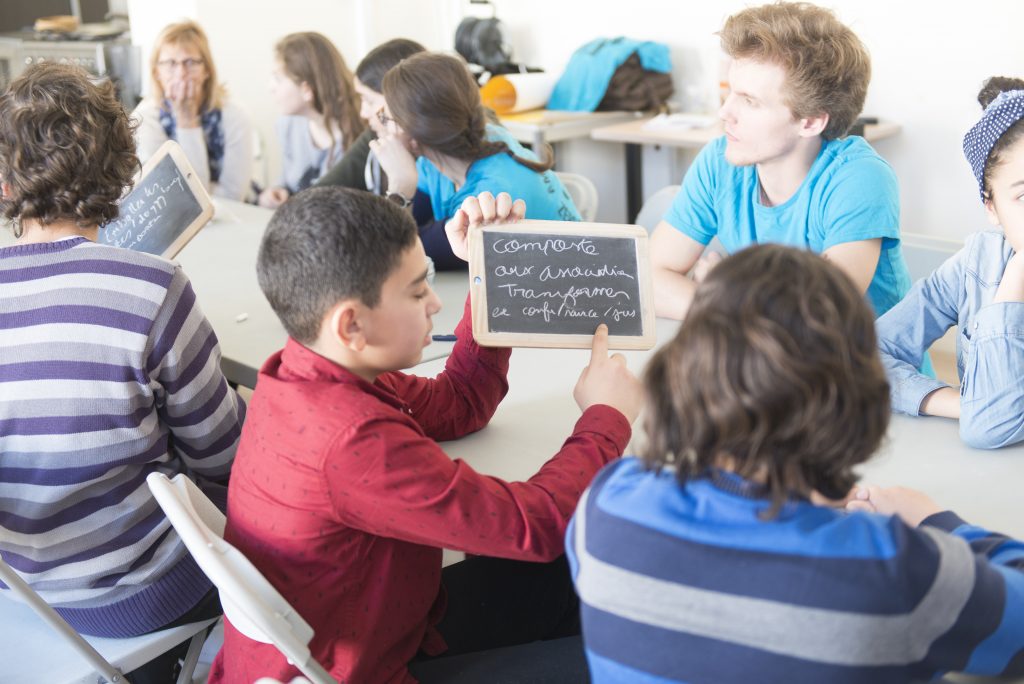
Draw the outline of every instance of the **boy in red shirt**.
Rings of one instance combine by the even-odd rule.
[[[578,609],[562,556],[565,527],[581,494],[600,467],[621,455],[640,407],[640,387],[619,356],[608,357],[606,327],[596,333],[593,354],[573,393],[583,413],[562,449],[529,480],[513,484],[476,473],[462,461],[451,460],[434,441],[457,438],[485,427],[506,391],[510,350],[478,347],[472,336],[468,305],[444,372],[433,380],[400,373],[420,360],[441,303],[428,284],[425,255],[412,218],[389,201],[364,193],[330,186],[301,192],[275,212],[262,242],[257,266],[260,285],[291,338],[262,368],[243,431],[229,488],[227,540],[239,548],[315,630],[310,651],[337,679],[354,682],[458,681],[453,672],[471,682],[481,670],[493,682],[504,672],[517,681],[536,681],[541,672],[555,681],[586,681],[584,658],[578,635]],[[224,645],[214,665],[211,682],[250,682],[267,675],[286,681],[299,673],[273,646],[250,641],[226,623]],[[488,193],[467,200],[447,228],[455,254],[466,258],[466,232],[489,222],[523,218],[524,203]],[[441,571],[442,547],[489,557],[470,559]]]

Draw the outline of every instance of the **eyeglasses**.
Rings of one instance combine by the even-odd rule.
[[[392,117],[387,115],[382,106],[382,108],[377,111],[376,115],[378,120],[383,126],[387,126],[391,122],[397,121]]]
[[[183,60],[168,59],[157,61],[157,67],[161,70],[167,72],[173,72],[181,65],[187,72],[194,72],[204,64],[204,60],[200,58],[187,58]]]

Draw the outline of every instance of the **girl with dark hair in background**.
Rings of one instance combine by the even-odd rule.
[[[359,107],[351,73],[337,48],[323,35],[313,32],[288,34],[275,45],[276,59],[272,74],[271,92],[283,114],[276,126],[283,153],[281,181],[259,193],[259,205],[275,209],[292,194],[311,186],[325,171],[337,163],[362,133],[365,127],[359,115]]]
[[[484,192],[505,192],[525,200],[529,219],[580,221],[580,215],[552,168],[552,161],[542,162],[500,126],[490,123],[474,79],[460,58],[426,52],[405,59],[385,74],[382,85],[385,104],[378,114],[384,131],[370,146],[389,178],[387,198],[403,206],[412,207],[418,189],[429,198],[434,221],[420,224],[420,235],[428,255],[434,260],[438,270],[465,268],[465,262],[454,257],[444,231],[444,222],[453,217],[464,200]]]
[[[369,191],[383,196],[387,190],[387,176],[382,170],[379,162],[370,150],[369,143],[385,131],[377,116],[385,104],[381,90],[381,82],[385,73],[404,58],[427,50],[420,44],[411,40],[398,38],[388,41],[371,50],[357,65],[354,81],[354,89],[360,98],[359,114],[368,126],[355,142],[347,148],[344,157],[317,182],[318,186],[336,185]]]

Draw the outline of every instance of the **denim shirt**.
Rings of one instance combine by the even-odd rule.
[[[1001,232],[984,231],[970,236],[962,249],[930,275],[915,284],[905,298],[876,321],[880,352],[890,382],[893,410],[919,416],[921,403],[929,393],[948,385],[918,372],[926,349],[955,324],[958,330],[956,349],[961,399],[960,436],[967,444],[980,448],[996,448],[1024,440],[1024,302],[992,303],[1007,263],[1014,251]]]

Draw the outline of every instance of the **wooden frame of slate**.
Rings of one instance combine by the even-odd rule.
[[[483,346],[590,348],[597,325],[603,322],[609,326],[609,347],[616,349],[651,349],[656,342],[655,321],[647,232],[638,226],[576,222],[528,220],[487,226],[469,232],[470,289],[474,338]]]
[[[213,217],[214,209],[211,199],[178,143],[169,140],[162,145],[146,163],[132,190],[121,200],[119,218],[100,227],[97,241],[106,244],[155,254],[172,260],[190,240]]]

